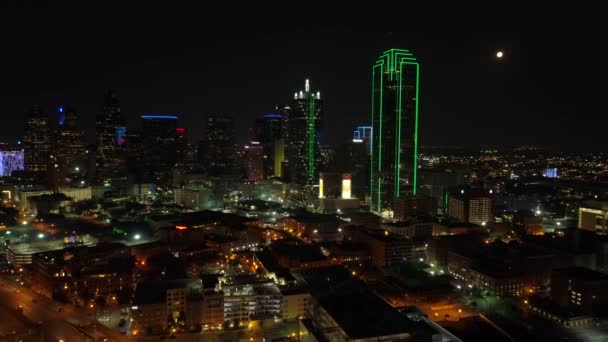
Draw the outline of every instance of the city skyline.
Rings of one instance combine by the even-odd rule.
[[[602,341],[608,338],[608,146],[603,137],[608,118],[603,112],[606,64],[603,59],[602,11],[575,6],[455,5],[402,3],[403,9],[391,4],[229,3],[230,8],[207,4],[115,2],[108,0],[99,4],[35,3],[0,4],[0,31],[8,33],[5,68],[0,86],[3,120],[0,130],[0,318],[0,341],[263,341],[315,342],[324,341]]]
[[[348,138],[350,126],[369,125],[370,104],[368,87],[371,81],[367,68],[379,53],[392,46],[408,48],[426,65],[420,81],[428,97],[422,99],[424,119],[421,123],[421,145],[477,146],[481,143],[491,145],[512,145],[514,136],[522,144],[584,150],[602,149],[592,137],[606,121],[597,111],[601,106],[599,88],[605,68],[599,63],[600,47],[594,43],[598,33],[592,20],[585,21],[573,16],[581,10],[556,7],[542,14],[535,8],[528,14],[517,14],[511,21],[512,9],[488,18],[461,10],[462,20],[441,15],[427,22],[416,17],[403,17],[408,24],[400,30],[388,21],[383,31],[349,30],[362,14],[360,10],[332,25],[324,16],[314,28],[306,31],[287,24],[283,32],[269,31],[266,24],[246,35],[238,34],[249,22],[213,27],[212,20],[198,26],[191,18],[202,10],[188,14],[178,8],[169,8],[167,17],[161,10],[150,8],[128,18],[125,13],[113,15],[114,25],[100,22],[105,10],[74,15],[79,9],[58,4],[56,8],[29,6],[15,9],[13,28],[19,28],[12,38],[17,48],[8,53],[14,67],[9,70],[0,93],[10,122],[19,118],[33,105],[38,104],[49,112],[60,105],[75,107],[89,137],[94,127],[94,117],[99,113],[103,94],[109,89],[115,89],[122,100],[123,113],[132,125],[142,113],[180,113],[192,141],[200,140],[206,115],[231,115],[238,123],[237,134],[240,144],[253,138],[248,130],[256,118],[289,101],[292,89],[298,89],[302,79],[309,78],[324,95],[327,126],[331,128],[329,143],[336,144]],[[566,62],[577,65],[576,73],[556,73]],[[0,133],[13,141],[20,131],[0,128]],[[43,63],[36,64],[35,50],[47,51]],[[314,37],[316,41],[312,49],[301,50],[301,46]],[[574,54],[559,54],[565,43]],[[18,19],[30,14],[27,28]],[[494,57],[497,50],[505,51],[500,62]],[[236,63],[236,55],[248,59],[247,63]],[[567,143],[561,138],[570,135],[576,139]],[[544,133],[541,137],[536,129],[542,125]],[[328,7],[327,14],[335,13],[336,8]],[[568,123],[569,117],[577,117],[576,123]],[[369,23],[379,23],[379,18],[372,17]],[[186,16],[186,20],[177,21],[178,15]],[[214,61],[208,56],[225,56]],[[476,28],[494,22],[481,31]],[[108,45],[101,54],[98,47]],[[230,101],[237,96],[245,101]],[[271,11],[261,18],[273,17]],[[242,82],[232,82],[238,76]]]

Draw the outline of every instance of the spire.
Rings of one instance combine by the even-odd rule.
[[[310,91],[309,79],[306,79],[305,84],[305,91],[308,92]]]

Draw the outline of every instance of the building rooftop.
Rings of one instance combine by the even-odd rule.
[[[347,334],[352,339],[360,339],[408,333],[412,332],[412,322],[405,316],[400,313],[378,297],[369,291],[363,291],[356,293],[347,293],[345,294],[337,293],[319,298],[318,300],[321,306],[325,309]]]
[[[290,218],[303,223],[311,223],[330,222],[334,222],[338,223],[342,221],[334,215],[328,214],[320,214],[316,213],[300,212],[300,213],[290,216]]]
[[[134,294],[133,305],[151,304],[166,303],[166,291],[172,289],[184,288],[189,289],[188,294],[189,297],[194,297],[202,293],[202,281],[198,279],[178,279],[174,280],[151,280],[138,283]]]
[[[598,272],[587,268],[581,267],[569,267],[567,268],[554,269],[553,272],[565,275],[576,279],[588,281],[604,281],[608,280],[608,275],[603,273]]]
[[[274,241],[270,246],[270,249],[273,254],[279,256],[287,256],[290,258],[297,259],[301,261],[316,261],[326,259],[326,258],[321,252],[320,248],[312,245],[297,242],[293,241],[287,241],[286,239]]]

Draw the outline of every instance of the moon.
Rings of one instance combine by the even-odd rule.
[[[496,53],[496,57],[500,59],[500,58],[504,57],[502,56],[504,55],[502,51],[497,51]]]

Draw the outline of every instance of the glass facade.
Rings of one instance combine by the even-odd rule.
[[[372,144],[370,191],[371,200],[370,209],[374,212],[381,213],[392,210],[394,199],[406,195],[415,195],[417,183],[418,133],[418,105],[420,66],[416,58],[408,50],[396,49],[391,49],[384,52],[378,59],[372,69]]]

